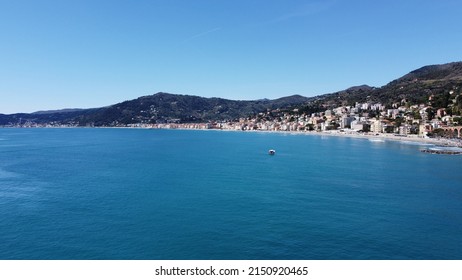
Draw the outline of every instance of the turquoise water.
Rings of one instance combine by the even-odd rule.
[[[208,131],[147,130],[125,129],[0,129],[0,259],[462,259],[462,156],[432,155],[419,152],[420,146],[397,142],[373,142],[363,139],[302,135]],[[272,147],[278,152],[272,157],[266,153]]]

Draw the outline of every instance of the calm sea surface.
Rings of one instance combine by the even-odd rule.
[[[419,145],[399,142],[372,142],[367,140],[324,136],[207,131],[147,130],[127,129],[0,129],[0,259],[462,259],[462,156],[422,154]],[[276,149],[276,156],[268,156],[267,149]]]

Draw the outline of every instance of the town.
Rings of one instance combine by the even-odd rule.
[[[462,116],[449,114],[447,108],[432,108],[432,95],[426,104],[411,104],[405,99],[387,106],[380,103],[368,102],[362,103],[358,102],[353,106],[341,106],[310,114],[301,112],[299,108],[291,109],[274,109],[251,116],[234,120],[220,121],[212,121],[204,123],[183,123],[176,119],[170,119],[165,122],[151,123],[147,122],[135,123],[124,125],[113,125],[113,127],[121,127],[167,129],[206,129],[248,131],[300,132],[321,132],[333,134],[356,135],[371,135],[392,136],[416,138],[427,138],[450,139],[452,144],[456,143],[458,147],[462,145]],[[63,124],[59,122],[51,122],[40,124],[30,121],[11,126],[20,127],[75,127],[79,126],[77,122]],[[462,95],[457,95],[451,100],[455,104]]]
[[[446,108],[435,109],[431,105],[432,96],[427,104],[411,105],[404,99],[388,108],[380,103],[367,102],[363,103],[356,102],[355,106],[342,106],[310,114],[300,113],[298,108],[290,111],[277,109],[261,113],[253,117],[244,118],[234,121],[199,123],[178,123],[174,122],[158,124],[132,124],[131,127],[146,127],[172,129],[215,129],[249,131],[314,132],[324,132],[350,134],[394,135],[402,137],[437,138],[446,138],[460,141],[462,134],[462,116],[449,115]],[[452,101],[456,103],[456,98]]]

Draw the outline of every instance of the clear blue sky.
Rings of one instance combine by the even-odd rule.
[[[293,94],[309,96],[338,91],[355,85],[381,86],[421,66],[462,60],[462,0],[396,0],[380,1],[358,0],[193,0],[108,1],[90,0],[0,0],[0,113],[29,112],[46,109],[99,107],[162,91],[172,93],[236,99],[276,98]]]

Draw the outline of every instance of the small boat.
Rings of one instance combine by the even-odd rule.
[[[275,151],[276,152],[274,149],[270,149],[268,153],[270,154],[268,155],[275,155]]]

